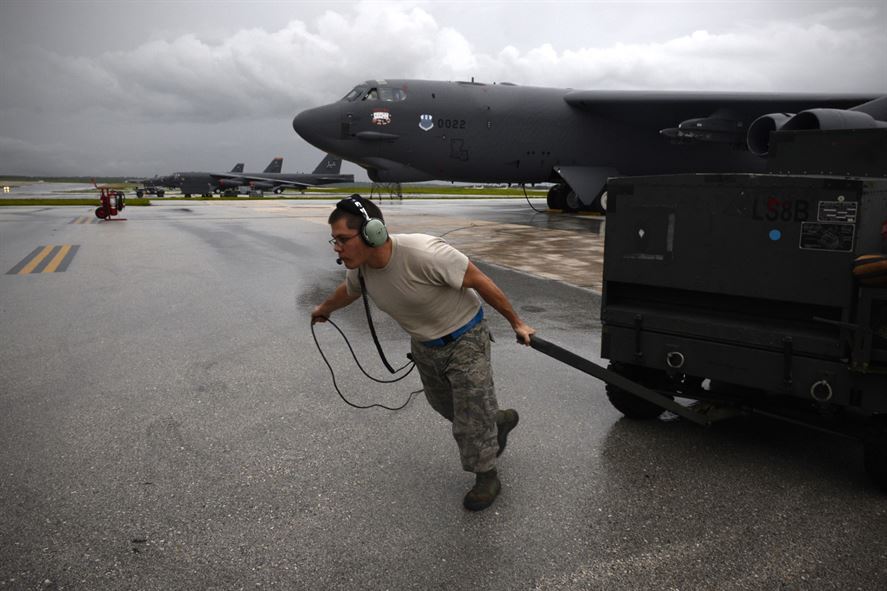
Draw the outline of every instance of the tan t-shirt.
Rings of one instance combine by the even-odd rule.
[[[391,234],[392,254],[387,266],[378,270],[365,265],[361,267],[368,294],[379,308],[396,320],[407,333],[421,341],[433,340],[449,334],[467,323],[476,314],[481,303],[479,296],[473,289],[463,289],[462,285],[469,261],[467,257],[440,238],[422,234]],[[357,270],[353,269],[346,272],[346,285],[349,295],[361,294]]]

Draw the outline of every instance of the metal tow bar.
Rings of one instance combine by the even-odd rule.
[[[530,346],[540,352],[605,382],[628,392],[702,426],[709,426],[712,422],[702,414],[693,411],[669,398],[651,389],[632,381],[617,373],[579,356],[535,335],[531,335]]]

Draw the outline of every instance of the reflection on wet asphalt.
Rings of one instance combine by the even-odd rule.
[[[525,200],[406,200],[401,201],[383,201],[379,203],[390,231],[402,233],[418,232],[441,236],[474,259],[520,271],[542,278],[558,280],[601,293],[605,219],[601,217],[545,211],[535,212]],[[303,215],[314,209],[329,212],[329,204],[302,204],[298,211]],[[325,216],[316,214],[309,219],[326,224]],[[534,208],[543,209],[545,203],[535,199]]]

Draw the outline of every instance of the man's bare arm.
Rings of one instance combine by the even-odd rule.
[[[463,281],[462,287],[475,289],[484,301],[500,313],[512,326],[520,342],[526,345],[530,345],[530,335],[536,333],[534,329],[522,321],[513,308],[508,298],[496,284],[473,264],[470,260]]]
[[[324,302],[314,308],[311,315],[311,320],[312,324],[319,322],[325,322],[334,311],[347,306],[360,297],[359,295],[349,295],[347,291],[346,285],[343,281],[336,289]]]

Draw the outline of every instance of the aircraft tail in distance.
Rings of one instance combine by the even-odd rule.
[[[282,171],[282,167],[283,157],[275,157],[269,164],[263,172],[266,173],[279,173]]]
[[[230,172],[235,173],[242,173],[244,169],[244,164],[243,162],[235,164],[235,165],[231,170]]]
[[[321,161],[312,174],[339,174],[342,161],[341,157],[328,153]]]

